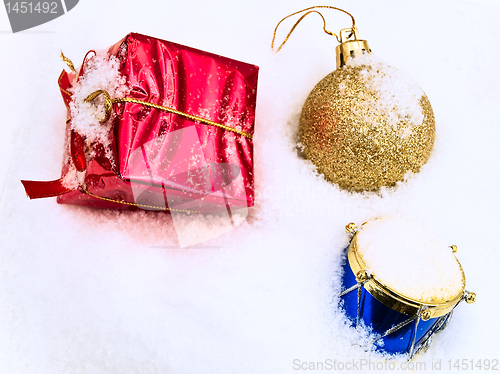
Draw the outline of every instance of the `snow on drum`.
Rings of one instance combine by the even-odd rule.
[[[357,327],[365,326],[373,336],[372,342],[376,350],[391,354],[407,354],[410,359],[423,350],[428,348],[435,333],[445,328],[451,318],[454,308],[461,302],[474,303],[476,294],[465,290],[465,276],[459,261],[455,256],[456,246],[449,246],[441,242],[437,236],[422,226],[410,220],[391,218],[369,220],[363,224],[358,230],[353,222],[346,226],[346,231],[352,235],[343,266],[341,304],[348,318]]]

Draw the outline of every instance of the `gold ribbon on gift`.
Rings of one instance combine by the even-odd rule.
[[[103,119],[99,120],[101,123],[106,121],[110,118],[113,104],[123,102],[134,103],[166,112],[182,116],[191,120],[226,130],[243,136],[253,141],[253,136],[243,131],[200,117],[179,111],[178,110],[163,106],[128,97],[112,99],[107,91],[103,90],[97,90],[86,97],[84,102],[91,102],[102,94],[104,96],[105,106],[105,115]],[[73,62],[61,52],[61,57],[63,60],[73,72],[76,72]]]
[[[81,184],[81,188],[85,194],[101,200],[120,204],[137,207],[149,210],[171,211],[172,212],[196,213],[200,213],[200,212],[193,210],[178,209],[161,206],[152,205],[136,203],[120,200],[108,198],[96,195],[89,191],[88,190],[85,183]]]
[[[173,109],[155,104],[132,98],[118,98],[112,99],[108,92],[104,90],[97,90],[86,97],[84,101],[87,102],[91,102],[101,95],[104,95],[104,101],[105,113],[104,117],[98,121],[102,123],[108,121],[111,115],[113,104],[117,103],[126,102],[138,104],[152,108],[182,116],[191,120],[230,131],[243,136],[253,141],[252,135],[237,129],[200,117],[196,116]],[[106,201],[116,203],[148,209],[172,211],[176,212],[199,213],[198,211],[192,210],[177,209],[166,207],[151,205],[135,203],[122,200],[113,199],[100,196],[94,194],[88,190],[84,182],[80,187],[84,193],[95,198]],[[73,72],[77,72],[71,60],[64,55],[61,50],[61,57],[63,60]],[[65,122],[67,123],[71,120],[70,118]],[[64,193],[69,192],[70,190],[63,192]]]
[[[61,54],[60,56],[61,58],[73,72],[76,72],[76,70],[72,61],[63,54],[62,50],[61,49]]]
[[[110,117],[113,104],[118,103],[125,102],[138,104],[170,113],[182,116],[191,120],[209,125],[223,129],[227,131],[230,131],[243,136],[251,140],[253,139],[252,135],[237,129],[197,116],[186,113],[167,107],[128,97],[112,99],[107,91],[103,90],[97,90],[89,95],[85,100],[85,102],[91,102],[102,94],[104,96],[105,106],[105,115],[103,119],[99,120],[101,123],[107,121]]]

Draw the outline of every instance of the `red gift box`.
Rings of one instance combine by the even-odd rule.
[[[85,100],[81,100],[83,87],[91,88],[90,74],[99,74],[100,64],[97,54],[88,53],[78,73],[63,71],[59,79],[59,84],[64,101],[68,108],[67,135],[64,164],[61,179],[49,182],[22,181],[29,198],[56,196],[58,203],[82,205],[100,208],[208,212],[250,207],[254,204],[253,160],[253,143],[258,67],[174,43],[134,33],[131,33],[109,49],[105,57],[114,61],[119,74],[118,85],[125,83],[124,88],[108,93],[103,87],[94,87],[94,92],[87,92]],[[100,123],[87,125],[80,115],[79,105],[100,107]],[[127,91],[125,96],[116,95]],[[94,129],[87,133],[87,127]]]

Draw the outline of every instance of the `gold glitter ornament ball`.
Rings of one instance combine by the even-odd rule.
[[[343,189],[360,192],[377,190],[384,186],[392,186],[403,180],[407,172],[417,173],[430,157],[435,139],[435,121],[433,112],[428,98],[417,84],[396,69],[379,60],[372,52],[362,56],[349,59],[347,63],[322,79],[311,92],[303,107],[300,121],[299,138],[305,155],[329,181],[337,184]]]

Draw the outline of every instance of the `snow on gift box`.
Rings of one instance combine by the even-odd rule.
[[[173,216],[174,226],[176,216],[194,213],[213,214],[226,217],[230,227],[246,217],[248,208],[254,204],[253,157],[253,143],[258,67],[174,43],[138,34],[132,32],[106,52],[89,51],[86,56],[78,73],[70,60],[61,55],[73,72],[62,71],[58,82],[68,113],[64,162],[61,179],[48,182],[22,181],[29,198],[57,196],[57,203],[116,209],[138,209],[168,211]],[[176,231],[183,246],[177,225]]]
[[[459,261],[455,256],[456,246],[443,244],[436,235],[415,222],[400,218],[383,218],[365,222],[358,231],[353,223],[346,225],[346,231],[352,235],[343,267],[341,302],[348,317],[357,328],[362,325],[366,326],[373,335],[373,343],[377,350],[392,354],[407,354],[410,359],[430,345],[433,334],[444,329],[449,322],[455,307],[461,302],[474,303],[476,295],[465,290],[465,276]]]

